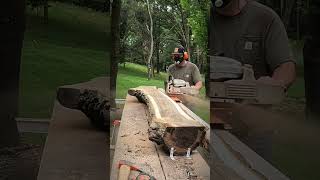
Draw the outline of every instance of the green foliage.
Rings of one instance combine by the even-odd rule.
[[[190,1],[186,0],[182,1],[170,0],[150,0],[150,4],[152,9],[152,16],[154,24],[154,31],[153,33],[155,46],[153,56],[153,65],[154,67],[158,66],[163,71],[172,63],[171,54],[176,46],[183,46],[189,50],[191,55],[191,61],[195,63],[199,66],[205,66],[207,45],[207,28],[209,0],[199,1],[194,0]],[[126,0],[122,2],[122,13],[121,17],[122,21],[121,26],[122,29],[121,38],[122,57],[120,62],[132,62],[140,64],[146,64],[147,55],[149,54],[150,40],[150,35],[147,27],[150,23],[146,5],[144,1],[140,0],[134,1]],[[197,56],[195,52],[199,53]]]
[[[210,1],[208,0],[200,0],[202,1],[196,0],[180,0],[182,6],[184,10],[188,12],[189,16],[188,18],[188,22],[190,26],[192,29],[192,37],[194,41],[197,45],[201,47],[201,49],[205,51],[206,54],[206,52],[208,39],[208,32],[207,32],[209,13],[210,5],[209,7]]]
[[[55,0],[63,3],[67,3],[79,6],[81,7],[90,8],[94,10],[104,12],[108,12],[110,9],[110,0]]]

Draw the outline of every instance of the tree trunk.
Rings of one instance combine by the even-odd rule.
[[[320,2],[311,1],[310,7],[314,7],[310,11],[308,15],[306,30],[309,38],[307,38],[304,47],[303,51],[304,67],[304,72],[305,86],[306,108],[306,115],[308,120],[320,120],[319,106],[320,108],[320,98],[319,94],[320,88],[320,81],[318,77],[319,73],[320,63],[320,47],[319,43],[320,39],[320,33],[319,35],[320,27],[318,21],[320,17],[320,13],[316,11],[320,8]]]
[[[112,10],[111,31],[111,44],[112,48],[111,57],[111,68],[110,73],[111,78],[110,83],[110,94],[111,98],[110,99],[111,103],[111,107],[116,107],[115,99],[116,97],[116,89],[117,79],[118,69],[118,65],[120,54],[120,20],[121,4],[121,0],[113,0],[112,6]]]
[[[16,146],[19,142],[19,136],[15,118],[17,114],[18,108],[19,82],[20,67],[21,57],[21,52],[23,44],[24,35],[25,27],[25,2],[18,0],[13,0],[11,1],[4,1],[0,9],[0,37],[1,41],[0,46],[0,58],[1,62],[0,71],[1,82],[0,95],[0,123],[1,121],[0,130],[0,148],[3,147]]]
[[[43,3],[44,3],[43,6],[43,11],[44,15],[43,13],[44,20],[44,23],[47,24],[48,24],[49,17],[48,16],[48,0],[44,0]]]
[[[157,74],[161,73],[160,72],[160,53],[159,55],[160,47],[160,21],[158,20],[156,24],[157,29],[156,33],[157,31],[156,36],[157,34],[156,41],[156,62]]]
[[[149,0],[145,0],[147,1],[148,10],[150,21],[150,28],[148,28],[150,35],[150,47],[148,61],[147,65],[148,67],[148,79],[149,81],[152,77],[152,61],[151,63],[152,59],[154,46],[153,33],[153,21],[151,11],[150,4]]]
[[[293,10],[296,0],[288,0],[287,2],[286,0],[286,5],[283,17],[282,19],[286,28],[287,29],[288,29],[290,24],[290,20]]]
[[[202,66],[201,59],[200,61],[201,56],[199,47],[197,44],[196,48],[197,52],[197,65],[201,73]]]
[[[301,25],[300,21],[302,6],[302,2],[301,0],[297,0],[297,7],[296,12],[297,10],[296,15],[296,26],[297,40],[300,40],[300,23]]]

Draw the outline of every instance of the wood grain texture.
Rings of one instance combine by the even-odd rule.
[[[116,180],[118,175],[118,164],[120,160],[125,160],[130,162],[141,168],[146,172],[157,178],[157,180],[165,180],[165,177],[163,173],[161,163],[158,156],[157,150],[154,143],[148,140],[148,128],[147,113],[146,108],[144,104],[138,102],[135,98],[131,96],[127,96],[126,103],[124,108],[116,144],[115,147],[115,151],[112,164],[111,177],[109,179]]]
[[[165,144],[164,149],[168,152],[170,148],[175,148],[174,155],[185,155],[189,147],[192,150],[196,149],[202,141],[204,137],[205,133],[205,126],[201,123],[188,114],[174,101],[168,96],[160,90],[155,87],[149,86],[141,86],[141,87],[129,89],[128,93],[133,96],[136,96],[140,102],[147,104],[148,108],[148,112],[149,118],[148,120],[150,128],[149,129],[149,139],[159,144]]]
[[[187,179],[189,176],[188,171],[192,176],[192,174],[198,178],[195,179],[203,179],[210,180],[210,169],[198,151],[194,151],[191,157],[193,159],[188,159],[184,156],[176,156],[174,162],[163,150],[163,145],[157,145],[148,139],[148,121],[149,117],[148,112],[148,108],[145,104],[141,103],[135,98],[131,96],[127,96],[127,97],[121,121],[120,127],[117,139],[114,158],[112,164],[111,179],[116,179],[119,171],[118,166],[118,162],[121,160],[126,160],[134,164],[153,176],[158,180],[164,180]],[[132,176],[135,172],[130,172]]]
[[[224,130],[211,130],[210,134],[210,153],[211,163],[210,165],[211,169],[211,173],[216,174],[213,176],[221,176],[225,179],[243,179],[262,180],[266,179],[283,180],[288,180],[289,178],[287,177],[274,167],[258,155],[229,132]]]

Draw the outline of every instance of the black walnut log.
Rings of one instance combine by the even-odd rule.
[[[128,93],[133,96],[137,97],[140,102],[144,103],[148,106],[149,120],[148,118],[149,128],[148,132],[149,134],[149,139],[159,144],[164,144],[164,148],[168,153],[171,148],[174,148],[174,155],[185,155],[190,147],[191,151],[196,149],[202,141],[205,135],[205,127],[200,123],[192,117],[187,114],[180,106],[163,92],[155,87],[149,86],[141,86],[141,87],[129,89]]]

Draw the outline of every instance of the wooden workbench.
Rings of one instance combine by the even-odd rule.
[[[86,180],[104,180],[108,179],[108,165],[109,160],[106,133],[98,130],[91,125],[89,120],[81,111],[65,108],[56,101],[54,105],[53,113],[50,123],[49,131],[42,156],[42,157],[37,180],[65,180],[69,179]],[[99,91],[107,97],[107,90],[109,87],[109,78],[101,77],[92,80],[88,82],[65,86],[64,87],[83,89],[94,89]]]
[[[139,167],[159,180],[184,180],[189,178],[188,173],[198,176],[197,179],[210,179],[210,169],[208,165],[199,153],[196,150],[192,155],[190,160],[183,156],[174,158],[177,160],[171,160],[169,156],[165,154],[161,146],[158,146],[149,140],[147,130],[148,130],[147,111],[147,107],[145,104],[141,103],[134,97],[127,95],[126,101],[123,112],[115,149],[111,170],[111,175],[110,179],[116,180],[118,175],[118,162],[121,160],[125,160],[130,162]]]

